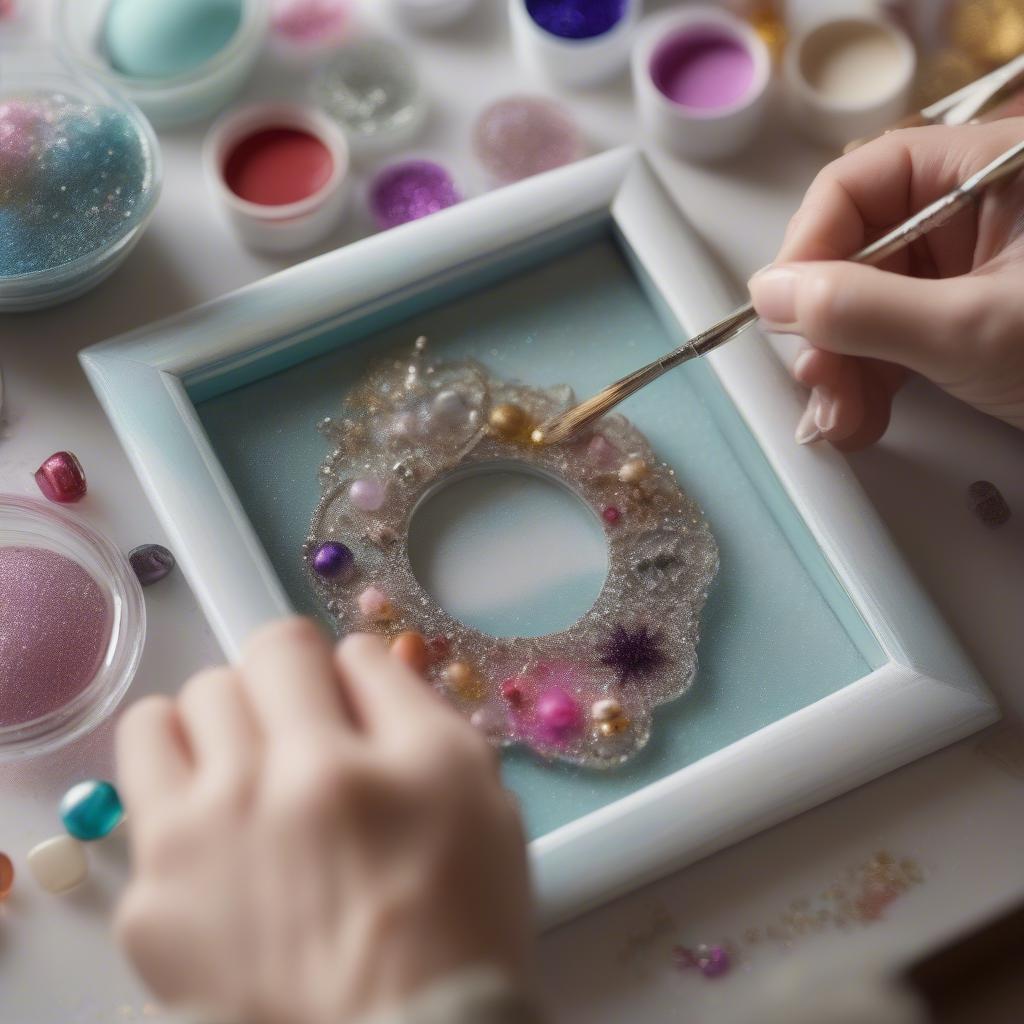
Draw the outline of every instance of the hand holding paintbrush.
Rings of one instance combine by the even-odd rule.
[[[1024,428],[1024,240],[1021,236],[1024,196],[1018,172],[1024,165],[1024,118],[984,126],[913,129],[888,135],[836,161],[818,176],[790,228],[775,264],[751,279],[752,302],[678,348],[537,429],[535,443],[552,444],[568,438],[668,370],[724,344],[760,316],[769,329],[804,335],[814,347],[797,359],[797,379],[813,389],[811,404],[796,433],[803,444],[822,437],[848,448],[876,441],[887,425],[892,396],[908,369],[923,373],[961,399]],[[860,252],[866,238],[881,235]],[[870,265],[885,262],[885,271]]]

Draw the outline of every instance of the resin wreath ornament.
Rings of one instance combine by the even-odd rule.
[[[574,402],[568,386],[540,389],[500,380],[476,362],[431,363],[422,337],[409,360],[392,360],[370,371],[347,397],[341,415],[319,424],[334,448],[320,469],[322,493],[303,553],[313,584],[341,633],[357,630],[380,632],[413,653],[428,680],[497,745],[524,744],[542,757],[598,768],[620,765],[642,749],[651,734],[653,708],[686,693],[696,673],[700,614],[718,567],[717,545],[699,508],[681,489],[672,469],[655,457],[644,437],[623,416],[610,416],[572,443],[545,448],[530,443],[530,430]],[[498,466],[532,471],[564,484],[589,506],[603,522],[609,553],[609,573],[594,606],[567,630],[537,638],[495,638],[455,620],[418,584],[407,553],[408,524],[416,507],[428,495],[458,477]]]

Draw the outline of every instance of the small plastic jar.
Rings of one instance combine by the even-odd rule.
[[[300,104],[272,102],[249,105],[226,113],[211,127],[204,145],[203,158],[205,174],[211,192],[246,245],[261,251],[286,252],[313,246],[341,224],[350,191],[350,156],[344,132],[323,112]]]
[[[110,541],[72,514],[43,501],[15,495],[0,495],[0,608],[4,609],[5,627],[13,627],[19,646],[0,644],[0,690],[4,697],[0,711],[0,762],[47,753],[78,738],[104,721],[122,700],[138,668],[146,636],[146,612],[141,587],[127,560]],[[68,602],[81,601],[82,607],[68,608]],[[60,615],[52,614],[59,601]]]
[[[400,18],[413,28],[436,29],[466,17],[478,4],[478,0],[391,0],[391,4]]]
[[[793,39],[786,50],[783,67],[787,106],[794,124],[804,135],[836,149],[855,139],[876,136],[895,123],[907,112],[917,67],[916,52],[911,38],[895,24],[881,16],[849,15],[811,25]]]
[[[640,119],[647,133],[663,146],[682,157],[700,161],[712,161],[734,155],[749,145],[760,131],[771,74],[771,58],[765,42],[747,22],[719,8],[708,5],[692,5],[648,19],[641,27],[633,54],[632,67],[635,96]]]
[[[635,28],[642,13],[642,0],[618,0],[618,10],[614,0],[606,0],[599,15],[585,21],[570,17],[581,9],[572,6],[564,16],[558,10],[558,0],[508,0],[513,43],[521,63],[536,70],[546,79],[571,87],[582,87],[599,84],[621,74],[628,66]]]
[[[141,238],[154,212],[162,184],[162,166],[159,146],[149,122],[134,105],[98,80],[64,71],[27,70],[36,60],[18,58],[0,65],[0,119],[8,135],[0,169],[0,297],[0,313],[35,310],[63,303],[94,288],[123,262]],[[82,198],[84,193],[70,194],[68,188],[95,189],[98,183],[81,174],[82,164],[66,169],[67,177],[62,179],[51,163],[41,171],[38,159],[20,159],[37,152],[39,133],[48,130],[31,111],[54,105],[79,104],[99,117],[113,118],[124,129],[139,158],[137,197],[120,211],[118,195],[97,193],[96,213],[82,201],[68,207],[62,197]],[[47,240],[53,249],[45,265],[22,271],[6,272],[9,267],[26,264],[19,255],[35,251]],[[93,231],[97,242],[92,249],[76,226],[90,228],[83,219],[96,216],[109,217],[108,231]],[[51,238],[40,226],[40,220],[60,225]],[[57,250],[67,241],[65,256]]]
[[[242,0],[239,27],[221,49],[202,63],[179,74],[146,76],[122,73],[112,64],[107,43],[107,19],[116,0],[58,0],[56,23],[56,41],[66,59],[111,83],[136,103],[157,127],[189,123],[209,116],[226,106],[241,90],[264,46],[269,25],[269,0]],[[161,3],[175,4],[180,0],[151,0],[154,8]]]

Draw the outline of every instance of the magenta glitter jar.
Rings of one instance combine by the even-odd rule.
[[[766,44],[747,22],[711,5],[692,5],[648,19],[641,28],[632,60],[634,89],[639,117],[648,135],[680,156],[698,160],[716,160],[737,154],[754,141],[762,125],[771,73],[771,59]]]
[[[141,587],[126,559],[111,543],[79,519],[57,507],[35,499],[0,494],[0,762],[49,752],[88,732],[106,718],[122,699],[137,669],[145,640],[146,618]]]
[[[381,169],[370,183],[368,201],[371,213],[377,226],[384,230],[424,217],[461,202],[463,196],[449,171],[439,163],[424,159],[411,159],[392,164]]]

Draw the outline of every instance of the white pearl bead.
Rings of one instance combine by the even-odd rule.
[[[34,877],[43,888],[52,893],[60,893],[70,890],[85,880],[88,873],[88,865],[83,845],[68,835],[62,835],[44,841],[36,846],[28,853],[27,860]]]

